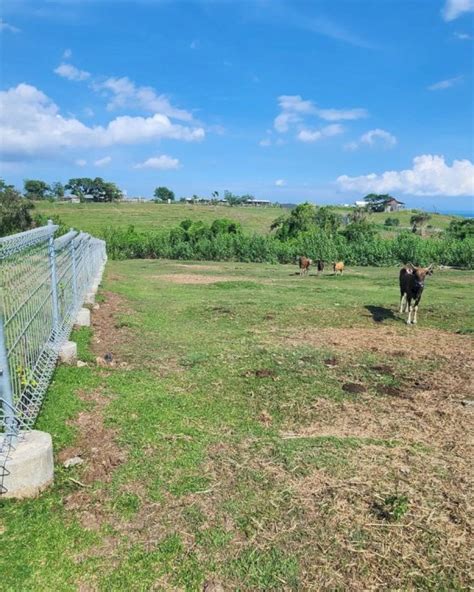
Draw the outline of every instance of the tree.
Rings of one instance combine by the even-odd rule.
[[[45,182],[40,180],[26,179],[24,182],[24,190],[26,198],[32,200],[41,200],[46,199],[51,191],[51,187]]]
[[[274,221],[271,226],[271,230],[276,230],[276,237],[281,240],[284,240],[295,237],[301,232],[305,232],[314,228],[315,224],[316,209],[314,205],[306,202],[295,207],[291,212],[289,216],[281,216]]]
[[[374,212],[384,212],[386,202],[394,198],[388,194],[368,194],[362,199],[367,202],[367,210]]]
[[[157,187],[154,191],[154,195],[156,203],[157,202],[164,202],[173,201],[175,200],[175,196],[173,191],[172,191],[166,187]]]
[[[338,229],[342,222],[342,218],[339,214],[335,213],[331,207],[327,206],[317,208],[314,217],[314,222],[318,227],[329,235],[335,235]]]
[[[242,198],[238,195],[234,194],[231,192],[225,189],[224,194],[224,199],[231,207],[242,204]]]
[[[31,201],[26,200],[12,185],[8,185],[0,178],[0,236],[4,236],[12,233],[24,231],[30,228],[32,224],[31,210],[35,207]]]
[[[60,182],[56,182],[51,185],[51,192],[52,196],[56,199],[61,199],[64,197],[65,191],[64,185]]]
[[[114,183],[104,181],[102,178],[98,177],[94,179],[88,178],[74,178],[69,180],[65,187],[68,190],[82,200],[88,195],[92,196],[92,200],[95,202],[109,202],[119,200],[123,198],[123,193]]]
[[[431,215],[426,212],[418,212],[410,217],[410,224],[412,224],[412,232],[415,233],[419,231],[421,236],[425,235],[424,234],[424,228],[427,222],[431,219]]]

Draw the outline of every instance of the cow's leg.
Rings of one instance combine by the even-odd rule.
[[[414,315],[413,324],[417,324],[417,316],[418,308],[420,300],[420,297],[419,297],[415,300],[414,309]]]
[[[412,322],[412,318],[414,310],[414,305],[412,305],[411,300],[408,300],[408,313],[407,324],[411,324]]]
[[[404,313],[405,309],[406,299],[406,294],[402,292],[400,302],[400,307],[399,311],[401,314]]]

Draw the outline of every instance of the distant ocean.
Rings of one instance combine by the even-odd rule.
[[[434,213],[449,215],[452,215],[461,216],[469,218],[474,218],[474,210],[438,210],[434,212],[434,210],[427,210]]]

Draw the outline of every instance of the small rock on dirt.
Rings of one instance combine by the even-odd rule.
[[[466,399],[461,401],[461,404],[466,407],[474,407],[474,400],[470,400]]]
[[[80,465],[84,463],[84,461],[81,457],[77,456],[65,460],[63,464],[64,468],[69,468]]]

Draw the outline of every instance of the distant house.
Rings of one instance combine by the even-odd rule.
[[[78,196],[74,195],[64,195],[62,199],[63,201],[67,201],[75,204],[80,203],[80,199]]]
[[[269,206],[273,204],[270,200],[266,200],[256,199],[254,197],[254,199],[250,199],[245,202],[244,201],[244,205],[255,206],[255,207],[264,206]]]
[[[404,208],[405,204],[401,202],[394,198],[391,198],[384,202],[384,211],[387,212],[395,212],[399,211]]]
[[[355,201],[355,206],[359,208],[364,208],[368,206],[368,202],[364,200],[358,200],[360,201]]]

